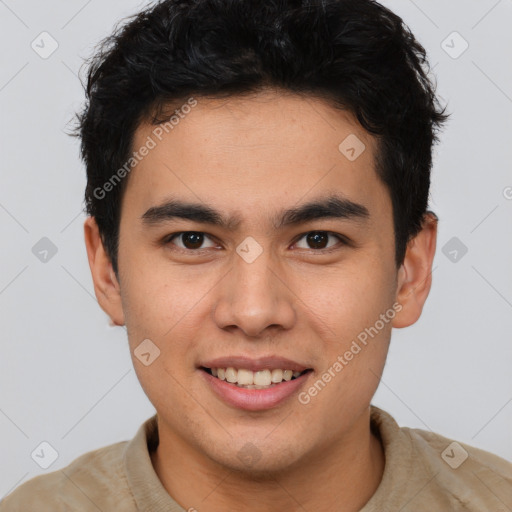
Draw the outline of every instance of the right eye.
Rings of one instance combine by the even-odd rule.
[[[210,239],[205,233],[201,232],[189,231],[184,232],[180,232],[174,233],[165,238],[164,243],[166,245],[175,245],[181,250],[187,252],[193,252],[204,249],[200,247],[204,242],[205,238]],[[181,246],[172,242],[176,239],[180,240],[182,245]],[[214,248],[214,245],[209,246]]]

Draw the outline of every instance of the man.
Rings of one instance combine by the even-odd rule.
[[[502,458],[431,432],[399,427],[389,414],[371,405],[386,359],[392,328],[408,327],[419,319],[431,285],[431,269],[436,245],[437,217],[427,209],[433,143],[446,115],[439,107],[425,69],[425,52],[398,17],[372,0],[254,2],[226,0],[162,1],[134,17],[105,41],[91,64],[87,86],[88,102],[79,117],[78,133],[87,170],[85,238],[96,296],[114,324],[126,326],[132,359],[142,387],[158,413],[140,428],[134,439],[89,452],[61,470],[30,480],[2,501],[0,511],[114,510],[119,511],[359,511],[506,510],[512,508],[512,466]]]

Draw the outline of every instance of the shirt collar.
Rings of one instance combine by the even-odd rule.
[[[164,488],[153,467],[150,454],[158,445],[158,434],[157,415],[155,414],[141,425],[135,436],[127,445],[125,449],[123,459],[126,475],[139,512],[184,512],[183,508],[177,504]]]
[[[135,436],[126,446],[123,457],[124,469],[139,512],[184,512],[184,510],[166,491],[154,470],[150,456],[150,452],[157,448],[159,440],[158,435],[157,415],[155,414],[140,426]],[[412,443],[410,437],[403,432],[390,414],[375,406],[371,405],[371,430],[381,439],[385,454],[385,467],[382,479],[375,493],[360,512],[371,512],[380,510],[383,503],[389,503],[391,496],[404,496],[408,482],[412,476],[415,468],[412,459]]]

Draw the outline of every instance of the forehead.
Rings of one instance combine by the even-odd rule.
[[[161,118],[169,120],[157,126],[144,121],[136,130],[132,150],[137,151],[145,146],[151,147],[130,173],[126,194],[126,200],[140,211],[164,202],[169,193],[176,197],[219,206],[224,210],[250,211],[251,207],[273,211],[282,203],[294,204],[299,201],[337,192],[360,204],[381,201],[383,209],[389,206],[389,196],[375,170],[374,157],[377,143],[358,123],[348,111],[335,108],[321,99],[271,91],[265,91],[249,96],[237,96],[221,99],[197,97],[170,106]]]
[[[178,141],[188,138],[194,137],[199,146],[193,149],[199,154],[206,150],[232,153],[241,148],[246,155],[249,149],[259,149],[261,155],[269,147],[273,159],[279,159],[279,155],[274,152],[275,148],[292,149],[299,159],[310,153],[312,159],[318,159],[318,151],[323,151],[329,146],[330,152],[339,157],[339,145],[348,134],[359,138],[358,143],[370,148],[369,157],[373,154],[374,139],[362,128],[351,112],[346,109],[335,107],[326,101],[316,97],[299,95],[288,92],[280,92],[266,89],[255,93],[225,98],[214,98],[198,97],[178,100],[167,106],[158,116],[162,122],[158,127],[143,121],[136,131],[134,139],[134,148],[141,146],[148,135],[160,142],[164,139],[170,144],[175,141],[174,150],[178,149]],[[286,158],[292,155],[285,151]],[[174,133],[174,137],[166,136]],[[364,146],[357,146],[359,150]]]

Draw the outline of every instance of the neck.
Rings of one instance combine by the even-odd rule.
[[[153,466],[163,486],[176,502],[187,510],[196,508],[202,512],[214,512],[222,510],[243,510],[247,512],[276,511],[301,512],[305,510],[351,512],[359,512],[375,492],[382,478],[385,462],[384,452],[380,440],[370,431],[370,409],[368,409],[343,438],[312,455],[303,458],[298,464],[277,474],[258,476],[237,472],[215,463],[203,454],[199,453],[173,432],[169,431],[158,416],[158,427],[161,440],[156,451],[151,453]]]

